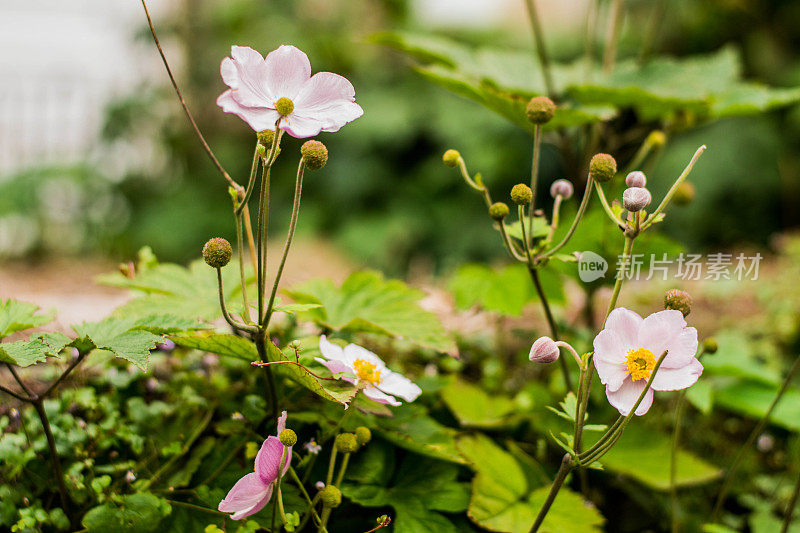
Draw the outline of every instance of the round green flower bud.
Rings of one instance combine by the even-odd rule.
[[[257,133],[257,137],[258,141],[261,145],[267,146],[267,147],[272,145],[274,139],[275,133],[274,131],[267,129]]]
[[[356,428],[355,432],[357,443],[361,446],[363,446],[370,442],[372,437],[371,432],[369,428],[362,426]]]
[[[683,181],[676,189],[672,197],[672,202],[678,206],[686,206],[694,200],[696,193],[694,185],[691,182]]]
[[[256,153],[257,151],[258,156],[263,158],[266,154],[266,146],[263,144],[259,143],[256,148]]]
[[[709,337],[703,341],[702,348],[703,351],[708,354],[713,354],[717,352],[718,348],[718,344],[715,338]]]
[[[313,140],[305,142],[301,147],[301,154],[307,168],[311,170],[318,170],[322,168],[326,165],[328,158],[328,151],[324,144],[319,141]]]
[[[460,156],[460,153],[456,150],[452,149],[448,149],[448,150],[444,152],[442,159],[444,164],[448,167],[457,167]]]
[[[592,178],[599,183],[604,183],[613,179],[617,171],[617,163],[613,156],[603,153],[599,153],[592,157],[589,167],[589,173]]]
[[[286,97],[282,97],[275,102],[275,108],[283,117],[290,115],[294,109],[294,105],[291,99]]]
[[[205,261],[209,266],[216,268],[221,268],[227,265],[231,258],[233,250],[230,243],[225,238],[213,238],[205,243],[202,250],[202,254]]]
[[[297,441],[297,436],[295,432],[291,429],[284,429],[279,435],[279,439],[281,443],[285,446],[290,447],[295,445]]]
[[[527,205],[531,203],[532,197],[532,192],[529,186],[521,183],[516,185],[512,188],[510,196],[513,202],[517,205]]]
[[[677,289],[673,289],[666,292],[664,299],[664,308],[667,309],[679,310],[683,315],[685,317],[689,315],[691,311],[691,307],[693,302],[691,297],[687,292]]]
[[[341,503],[341,492],[336,486],[332,485],[328,485],[320,491],[320,498],[323,503],[324,507],[330,508],[334,508],[338,507]]]
[[[552,100],[545,96],[539,96],[531,99],[527,105],[526,110],[527,119],[534,124],[541,125],[550,121],[553,117],[556,110],[556,106]]]
[[[489,215],[493,220],[500,221],[504,219],[509,213],[509,209],[508,205],[502,202],[496,202],[490,206],[489,211]]]
[[[342,433],[336,436],[335,443],[336,448],[339,452],[346,453],[351,453],[357,451],[359,447],[357,440],[356,435],[352,433]]]
[[[646,140],[647,143],[654,147],[660,147],[664,145],[667,139],[666,135],[663,131],[659,130],[653,130],[648,136]]]

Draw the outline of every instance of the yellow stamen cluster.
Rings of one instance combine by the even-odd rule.
[[[360,380],[375,385],[379,384],[381,371],[376,369],[376,365],[362,359],[357,359],[354,363],[354,369],[357,376]]]
[[[652,352],[642,348],[634,350],[629,350],[626,357],[627,361],[627,369],[633,381],[649,378],[656,365],[656,358]]]

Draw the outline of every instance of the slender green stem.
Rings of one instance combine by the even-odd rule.
[[[596,0],[589,0],[587,7],[585,27],[585,60],[586,64],[585,71],[585,81],[590,82],[592,78],[594,58],[594,45],[596,36],[597,4]]]
[[[520,225],[522,236],[523,246],[525,254],[526,260],[529,266],[533,267],[533,259],[531,251],[531,242],[528,237],[528,233],[526,229],[526,224],[525,207],[521,205],[518,205],[518,218]]]
[[[8,369],[16,381],[28,396],[32,397],[35,395],[31,391],[26,385],[21,378],[12,364],[6,363]]]
[[[240,278],[240,282],[242,293],[242,301],[244,309],[241,316],[244,321],[248,324],[252,322],[250,314],[250,309],[247,292],[247,287],[245,269],[244,253],[243,230],[242,218],[238,215],[235,219],[237,239],[237,249],[239,264]]]
[[[340,487],[347,469],[351,453],[345,453],[337,475],[336,477],[335,486]]]
[[[557,341],[559,338],[558,333],[558,329],[547,298],[542,286],[537,269],[529,265],[528,269],[532,280],[537,292],[544,313],[549,326],[552,339]],[[564,378],[565,386],[568,391],[574,391],[567,362],[564,358],[559,357],[559,363]]]
[[[268,403],[271,407],[271,411],[269,415],[265,420],[270,420],[274,418],[279,411],[278,400],[275,380],[270,366],[264,366],[266,382],[266,394]],[[269,362],[266,344],[268,342],[273,342],[269,338],[265,329],[261,329],[255,335],[255,341],[258,354],[262,362]]]
[[[782,524],[781,533],[787,533],[791,524],[795,507],[800,493],[800,474],[794,486],[792,494],[786,508],[784,515],[784,519]]]
[[[90,351],[80,351],[77,357],[76,356],[67,368],[39,397],[44,398],[48,397],[72,372],[88,355]]]
[[[678,394],[675,410],[673,435],[670,452],[670,487],[671,515],[672,533],[678,533],[680,530],[680,523],[678,515],[678,509],[679,505],[676,482],[677,476],[677,455],[680,438],[682,419],[685,402],[685,389]]]
[[[613,211],[610,206],[607,200],[602,187],[602,184],[598,183],[596,187],[597,195],[599,199],[604,210],[610,219],[619,227],[624,229],[625,224]]]
[[[651,52],[659,30],[664,25],[664,17],[670,0],[659,0],[652,12],[646,32],[640,48],[638,59],[640,63],[645,63],[649,57]]]
[[[15,398],[20,401],[25,402],[29,402],[33,399],[24,396],[0,384],[0,391],[1,391]]]
[[[39,398],[30,402],[36,411],[42,424],[44,433],[47,441],[52,468],[60,496],[62,508],[67,513],[70,509],[69,504],[70,500],[67,491],[54,437],[51,428],[46,412],[43,398]]]
[[[537,533],[542,524],[566,478],[573,468],[572,456],[568,453],[563,456],[561,464],[546,499],[537,516],[534,523],[530,529],[530,533]]]
[[[325,481],[326,486],[331,484],[333,480],[334,471],[335,469],[337,450],[335,445],[331,447],[331,453],[329,463],[328,471],[326,477],[326,483]]]
[[[536,124],[534,128],[533,145],[533,150],[531,170],[531,184],[530,186],[532,193],[531,201],[528,208],[529,228],[529,234],[533,237],[534,216],[538,186],[538,179],[542,134],[541,125]],[[521,223],[524,228],[524,219],[521,219]]]
[[[560,213],[560,209],[563,199],[563,198],[559,193],[554,200],[553,206],[552,217],[550,227],[545,242],[547,245],[551,242],[559,224]]]
[[[218,288],[220,307],[224,318],[234,330],[238,330],[247,331],[253,333],[258,329],[254,326],[238,323],[229,313],[225,301],[221,268],[216,268],[217,272]]]
[[[576,453],[580,453],[580,443],[582,435],[583,424],[585,419],[585,414],[584,410],[585,406],[583,401],[586,394],[585,388],[588,381],[589,372],[587,366],[582,366],[579,380],[575,423],[572,448]]]
[[[735,474],[743,457],[745,452],[750,449],[757,436],[761,434],[764,428],[768,422],[773,410],[777,405],[790,384],[795,375],[800,368],[800,356],[798,356],[792,365],[775,397],[774,397],[765,414],[751,432],[744,444],[739,449],[725,475],[722,486],[718,495],[711,518],[712,523],[716,521]]]
[[[643,230],[646,230],[669,203],[672,197],[680,185],[687,177],[698,159],[707,148],[704,144],[697,149],[697,150],[690,161],[676,181],[674,183],[662,201],[653,213],[648,216],[642,227]]]
[[[175,500],[167,500],[170,504],[194,510],[208,513],[217,515],[228,516],[227,514],[217,510],[196,505],[186,502]]]
[[[541,25],[536,8],[534,0],[526,0],[526,5],[531,25],[533,36],[536,43],[536,51],[541,66],[545,87],[548,95],[552,96],[556,93],[550,70],[550,63],[545,44]]]
[[[510,255],[517,260],[521,262],[528,262],[527,258],[519,252],[515,244],[509,237],[507,233],[507,229],[505,225],[505,222],[501,220],[497,222],[503,243]]]
[[[276,483],[277,491],[277,500],[278,510],[280,514],[281,522],[285,525],[288,521],[286,516],[282,499],[281,483],[282,483],[283,472],[287,459],[287,454],[288,448],[284,446]],[[291,460],[290,456],[287,460]],[[273,518],[274,520],[274,513]]]
[[[559,244],[551,248],[543,254],[543,257],[549,257],[553,255],[566,245],[572,237],[576,230],[579,223],[587,209],[591,195],[594,182],[591,176],[589,176],[582,200],[577,213],[567,233]]]
[[[273,285],[269,301],[266,310],[266,314],[263,320],[264,327],[267,327],[273,312],[273,308],[274,302],[289,250],[292,243],[299,214],[299,210],[301,198],[305,163],[301,158],[298,168],[295,187],[293,207],[288,231],[282,255]]]
[[[317,493],[313,499],[309,501],[309,504],[301,520],[299,525],[296,529],[296,531],[303,531],[309,519],[313,516],[314,520],[315,520],[317,525],[321,523],[321,519],[317,513],[315,507],[319,501],[320,497],[320,493]]]
[[[253,158],[248,183],[243,197],[239,199],[239,202],[234,211],[236,217],[240,217],[244,208],[248,203],[253,191],[256,180],[259,161],[258,149],[259,143],[257,140]]]
[[[626,417],[620,415],[611,427],[609,427],[606,431],[596,443],[592,447],[585,451],[581,453],[581,456],[589,456],[595,453],[609,441]]]
[[[609,22],[606,37],[603,60],[603,66],[604,72],[608,73],[613,70],[617,54],[617,45],[620,29],[620,21],[622,9],[622,0],[612,0],[609,15]]]
[[[620,267],[609,304],[606,313],[606,319],[616,306],[616,305],[628,268],[632,250],[633,244],[635,237],[627,236],[626,234],[624,247],[621,261],[622,263]]]
[[[458,161],[458,167],[460,171],[462,177],[469,187],[479,192],[483,192],[485,187],[479,185],[471,178],[465,163],[463,157],[459,156]]]
[[[318,533],[322,533],[326,531],[326,526],[331,514],[332,510],[330,507],[323,507],[320,524],[318,528]]]
[[[648,135],[632,158],[625,171],[626,174],[632,171],[640,170],[640,166],[652,151],[653,147],[651,137]]]

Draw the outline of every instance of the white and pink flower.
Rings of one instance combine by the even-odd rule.
[[[377,402],[397,406],[402,403],[394,397],[399,397],[408,402],[414,401],[421,393],[421,389],[407,378],[398,373],[391,371],[376,354],[360,346],[353,344],[349,344],[343,348],[330,342],[324,335],[320,337],[319,345],[320,351],[325,359],[316,358],[316,360],[326,366],[335,376],[363,388],[364,395]]]
[[[617,308],[610,313],[603,329],[594,340],[594,363],[601,381],[605,385],[608,401],[624,416],[628,414],[636,403],[662,354],[667,353],[653,380],[652,384],[636,411],[636,415],[644,415],[652,404],[654,392],[685,389],[695,383],[703,371],[703,367],[696,357],[698,344],[697,329],[688,326],[681,312],[676,310],[666,310],[654,313],[643,319],[635,312],[622,308]]]
[[[274,130],[280,114],[276,109],[277,101],[288,97],[293,105],[293,110],[281,120],[280,128],[296,138],[312,137],[322,132],[334,132],[363,114],[363,110],[355,101],[354,87],[345,77],[329,72],[319,72],[312,76],[310,62],[305,53],[293,46],[284,44],[263,58],[260,53],[249,47],[232,46],[231,55],[221,62],[221,77],[230,88],[218,97],[217,104],[226,112],[235,114],[247,122],[255,131]]]
[[[285,447],[277,436],[270,436],[264,442],[255,459],[254,471],[242,477],[234,486],[220,503],[217,509],[222,512],[232,513],[231,519],[239,520],[259,512],[269,501],[272,495],[274,484],[277,480],[282,458],[285,457],[283,470],[281,476],[285,475],[289,468],[292,455],[292,447]],[[284,411],[278,420],[277,435],[284,431],[288,412]]]

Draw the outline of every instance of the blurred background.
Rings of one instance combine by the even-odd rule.
[[[313,71],[331,70],[351,79],[365,116],[334,134],[321,135],[332,155],[326,170],[308,177],[298,231],[301,238],[322,239],[348,262],[382,269],[391,275],[448,273],[463,261],[502,259],[503,252],[477,198],[440,159],[445,148],[459,148],[473,171],[481,171],[498,198],[529,174],[529,133],[474,103],[455,96],[418,76],[405,55],[369,41],[375,32],[406,30],[450,36],[467,43],[524,49],[532,47],[524,4],[517,0],[152,0],[150,7],[165,48],[191,109],[220,160],[238,181],[245,181],[254,144],[253,132],[237,117],[221,112],[214,100],[225,88],[217,71],[231,44],[247,45],[266,53],[284,42],[296,45],[309,55]],[[195,257],[209,236],[234,237],[226,185],[207,158],[184,118],[147,30],[139,1],[0,0],[0,272],[0,297],[26,278],[8,272],[27,273],[48,264],[63,272],[74,260],[93,261],[105,268],[132,257],[141,246],[150,245],[159,259],[183,262]],[[709,151],[692,175],[698,194],[693,204],[677,212],[663,231],[696,252],[752,246],[768,252],[772,236],[798,225],[800,215],[800,107],[794,106],[757,116],[725,119],[685,131],[671,142],[652,172],[666,185],[697,145],[707,143]],[[729,43],[742,52],[744,77],[777,86],[800,86],[800,3],[791,1],[716,0],[705,2],[670,0],[661,20],[655,52],[677,56],[711,52]],[[566,61],[581,55],[586,1],[538,2],[551,56]],[[629,0],[622,28],[620,57],[636,55],[654,1]],[[279,236],[286,223],[293,184],[293,163],[276,166],[273,220]],[[566,176],[555,146],[544,145],[542,169],[544,182]],[[288,138],[283,153],[296,155],[300,142]],[[315,262],[308,248],[300,261]]]

